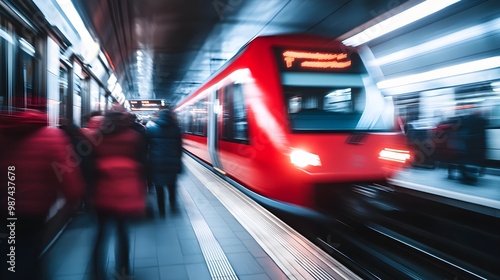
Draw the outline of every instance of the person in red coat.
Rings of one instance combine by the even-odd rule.
[[[133,124],[124,109],[119,107],[105,114],[104,120],[101,128],[92,132],[88,136],[92,141],[94,149],[96,176],[96,182],[93,188],[93,204],[97,214],[99,227],[93,257],[94,273],[97,279],[105,278],[105,272],[106,252],[104,252],[104,233],[106,224],[117,224],[117,238],[116,272],[120,275],[130,275],[129,256],[129,244],[126,224],[129,219],[135,217],[142,217],[145,213],[145,202],[146,182],[143,158],[146,151],[146,144],[140,133],[131,128]]]
[[[41,251],[43,233],[45,229],[45,223],[50,209],[60,194],[64,195],[66,206],[76,209],[84,192],[84,183],[79,166],[80,158],[75,151],[69,139],[61,129],[47,126],[47,113],[33,110],[16,110],[12,108],[8,111],[0,111],[0,168],[3,175],[2,181],[1,203],[2,220],[8,223],[10,227],[1,227],[0,232],[1,236],[0,245],[2,249],[1,279],[41,279],[38,257]],[[7,262],[14,259],[12,263]]]

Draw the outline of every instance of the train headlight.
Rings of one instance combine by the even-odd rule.
[[[385,148],[384,150],[380,151],[379,156],[380,159],[383,159],[392,161],[401,162],[403,163],[410,158],[410,156],[409,152],[410,151]]]
[[[308,165],[315,166],[321,166],[321,162],[319,156],[315,154],[307,152],[303,150],[298,149],[294,149],[290,154],[290,157],[291,163],[297,166],[302,168],[308,166]]]

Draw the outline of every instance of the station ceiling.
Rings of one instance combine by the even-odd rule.
[[[362,25],[401,5],[412,5],[423,1],[414,0],[215,0],[73,0],[75,6],[80,12],[90,31],[98,38],[103,50],[107,53],[111,60],[122,88],[128,99],[165,99],[170,103],[174,103],[201,85],[206,79],[235,54],[244,45],[256,36],[286,33],[309,33],[337,37],[357,28],[362,29]]]

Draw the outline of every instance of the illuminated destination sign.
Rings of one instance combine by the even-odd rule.
[[[347,54],[342,52],[337,53],[321,52],[300,51],[294,50],[284,50],[282,53],[282,57],[284,62],[287,69],[342,69],[350,67],[352,63]]]
[[[131,110],[135,111],[154,110],[160,110],[162,106],[163,107],[167,105],[166,104],[165,100],[159,99],[157,100],[129,100]]]

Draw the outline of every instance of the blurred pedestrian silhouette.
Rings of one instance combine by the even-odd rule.
[[[436,130],[434,134],[439,136],[444,141],[437,141],[438,144],[436,148],[438,155],[438,160],[446,164],[448,171],[448,179],[454,179],[458,178],[457,176],[462,176],[463,170],[463,161],[465,154],[465,147],[463,133],[464,133],[463,126],[463,117],[459,116],[455,116],[444,121],[437,125]],[[461,174],[457,175],[457,172]]]
[[[465,150],[464,161],[464,180],[468,182],[473,182],[477,181],[478,177],[483,171],[486,158],[486,132],[487,120],[483,117],[479,108],[472,108],[467,116],[464,116],[463,125],[464,134],[463,132]]]
[[[114,225],[117,229],[117,243],[115,249],[116,269],[115,273],[122,275],[130,275],[129,246],[129,241],[127,229],[127,224],[131,219],[143,217],[145,210],[145,196],[146,184],[144,172],[145,167],[141,159],[146,152],[146,145],[140,134],[132,128],[133,124],[129,115],[122,106],[116,105],[110,111],[105,114],[102,126],[98,129],[88,134],[90,139],[101,139],[93,142],[96,166],[96,183],[93,189],[93,202],[98,220],[98,231],[93,256],[93,273],[96,279],[106,279],[106,273],[105,269],[107,259],[106,244],[108,225]]]
[[[165,217],[165,200],[164,187],[166,186],[168,189],[170,207],[173,212],[177,211],[177,200],[176,196],[177,180],[178,174],[182,172],[182,164],[181,160],[182,152],[182,144],[181,133],[174,113],[168,109],[164,109],[159,111],[158,115],[151,120],[146,124],[149,145],[148,150],[149,167],[151,179],[156,188],[159,211],[160,216]]]
[[[104,116],[98,111],[93,111],[88,118],[88,119],[85,125],[82,129],[82,131],[84,134],[88,134],[93,131],[97,130],[101,127],[104,120]]]
[[[60,192],[64,195],[66,202],[65,206],[73,210],[79,205],[84,191],[84,185],[79,166],[80,161],[74,150],[69,138],[61,129],[47,126],[47,114],[39,111],[24,109],[16,110],[8,112],[4,111],[0,112],[0,165],[4,174],[9,175],[4,184],[1,201],[2,220],[7,222],[7,218],[16,218],[9,222],[13,225],[12,229],[4,226],[0,229],[2,254],[1,269],[1,279],[44,279],[38,259],[41,249],[45,224],[50,208],[56,201]],[[8,270],[10,257],[5,258],[12,249],[13,245],[15,249],[15,274]],[[6,236],[14,236],[15,239],[8,242]],[[13,206],[9,211],[8,205]]]
[[[481,114],[480,110],[467,104],[466,109],[462,109],[459,115],[451,118],[441,123],[437,128],[444,137],[445,141],[439,151],[440,157],[442,161],[447,163],[448,169],[448,179],[459,179],[467,183],[472,183],[476,182],[479,175],[484,171],[486,156],[486,131],[487,121]]]
[[[92,197],[96,183],[95,153],[93,145],[98,145],[102,139],[102,134],[98,132],[104,121],[104,117],[98,111],[92,112],[84,127],[80,129],[86,140],[85,145],[80,145],[86,147],[90,146],[90,152],[85,151],[85,157],[83,157],[82,168],[86,184],[86,193],[84,199],[84,205],[83,205],[86,210],[90,210],[92,207]]]

